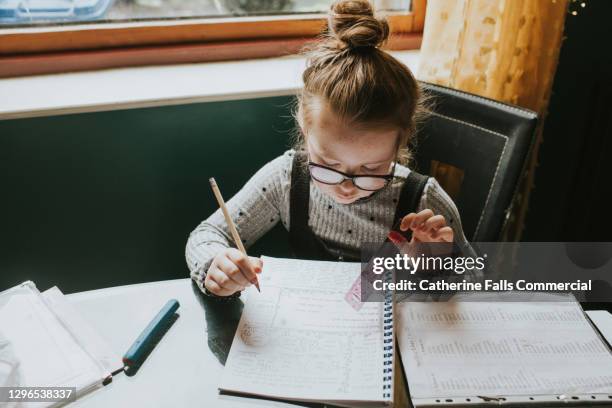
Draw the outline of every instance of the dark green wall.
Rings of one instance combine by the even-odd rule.
[[[188,272],[184,259],[184,248],[189,232],[217,207],[207,180],[215,175],[227,200],[263,164],[284,151],[290,145],[288,136],[293,125],[289,108],[292,98],[288,96],[247,100],[195,104],[0,121],[0,290],[31,278],[41,290],[57,284],[65,293],[132,283],[187,277]],[[252,249],[252,253],[286,254],[281,228]]]

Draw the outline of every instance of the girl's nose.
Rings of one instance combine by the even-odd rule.
[[[356,188],[353,183],[352,180],[346,179],[348,180],[344,180],[339,186],[340,190],[345,194],[352,193]]]

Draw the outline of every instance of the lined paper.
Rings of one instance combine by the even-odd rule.
[[[612,394],[612,354],[585,317],[577,301],[529,302],[451,301],[447,302],[409,302],[397,304],[398,342],[412,398],[499,396],[598,394]]]
[[[289,399],[308,401],[381,401],[383,393],[383,354],[382,303],[366,303],[357,311],[343,298],[360,273],[360,263],[346,263],[279,259],[266,257],[263,262],[264,269],[260,277],[262,293],[250,292],[229,354],[220,388],[224,390]]]

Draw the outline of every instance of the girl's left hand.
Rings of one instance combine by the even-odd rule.
[[[412,238],[411,243],[416,242],[453,242],[454,234],[452,228],[447,225],[444,216],[440,215],[434,215],[433,211],[429,209],[425,209],[418,213],[411,213],[405,216],[402,220],[399,228],[403,231],[407,231],[409,228],[412,229]]]

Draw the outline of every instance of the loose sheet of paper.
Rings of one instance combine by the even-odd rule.
[[[612,355],[585,317],[578,302],[573,301],[551,302],[451,302],[406,302],[397,305],[398,340],[403,364],[407,375],[411,398],[494,396],[557,395],[612,393]]]
[[[117,354],[91,325],[80,315],[78,310],[71,304],[63,293],[56,286],[48,289],[41,294],[44,301],[53,311],[56,316],[62,323],[65,327],[94,360],[99,362],[106,372],[105,377],[111,376],[111,373],[123,368],[123,363],[119,354]]]
[[[359,263],[318,262],[264,257],[264,269],[260,278],[262,293],[250,291],[226,364],[220,389],[288,399],[334,401],[381,401],[383,392],[383,352],[382,303],[367,303],[357,311],[343,298],[360,272]]]

